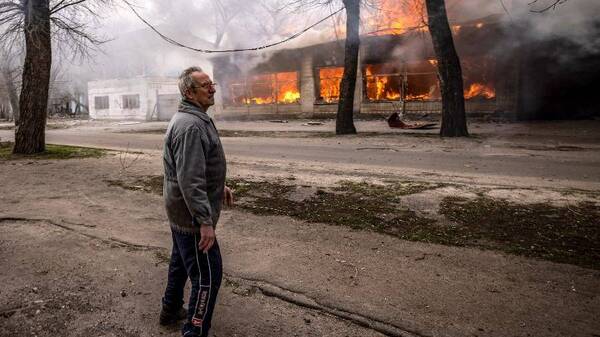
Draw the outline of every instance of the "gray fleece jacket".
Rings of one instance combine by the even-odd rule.
[[[163,157],[164,171],[164,180],[163,193],[170,225],[173,230],[183,233],[196,234],[200,232],[199,224],[209,224],[215,227],[220,215],[226,176],[226,162],[224,152],[215,126],[213,122],[203,109],[186,100],[181,100],[178,111],[172,118],[166,131]],[[193,224],[193,217],[197,223]]]

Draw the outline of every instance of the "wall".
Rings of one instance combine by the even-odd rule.
[[[99,119],[119,119],[148,120],[157,119],[158,116],[156,108],[158,95],[174,94],[178,93],[177,84],[177,80],[170,78],[152,77],[148,78],[114,79],[109,80],[93,81],[88,83],[88,98],[90,110],[90,118]],[[135,95],[139,95],[139,107],[132,109],[123,109],[123,95]],[[109,96],[109,109],[96,109],[95,104],[95,96]]]

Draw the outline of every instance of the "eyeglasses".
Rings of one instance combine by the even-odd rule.
[[[203,88],[205,89],[210,88],[214,88],[219,84],[212,82],[205,82],[197,86],[193,86],[191,87],[195,89],[199,88]]]

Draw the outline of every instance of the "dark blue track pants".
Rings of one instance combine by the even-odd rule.
[[[163,307],[169,310],[178,310],[183,304],[184,286],[189,277],[191,284],[191,291],[189,300],[187,321],[184,325],[182,331],[183,336],[190,337],[203,337],[208,336],[208,332],[211,326],[211,320],[222,278],[222,262],[219,247],[216,240],[210,250],[205,254],[197,248],[201,238],[199,234],[185,234],[172,231],[173,246],[169,268],[168,281],[163,300]]]

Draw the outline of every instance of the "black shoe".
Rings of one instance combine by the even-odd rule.
[[[186,309],[182,307],[178,310],[174,312],[168,311],[163,307],[160,314],[159,324],[163,326],[171,325],[176,323],[187,318],[187,311]]]

